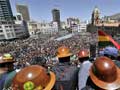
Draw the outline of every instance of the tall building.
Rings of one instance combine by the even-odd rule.
[[[87,31],[93,33],[98,31],[96,30],[102,30],[113,37],[119,34],[120,34],[120,25],[119,18],[119,14],[114,15],[110,16],[107,16],[103,18],[100,18],[100,12],[98,8],[97,7],[93,10],[92,17],[92,23],[87,25]]]
[[[60,11],[58,9],[54,9],[52,10],[53,22],[57,22],[58,24],[58,25],[59,30],[61,28],[60,21]]]
[[[0,40],[4,40],[11,39],[15,38],[14,25],[13,16],[10,4],[9,0],[0,0]]]
[[[30,21],[30,17],[28,7],[29,6],[25,5],[18,4],[16,5],[17,13],[18,13],[22,14],[23,20],[28,21]]]
[[[100,21],[100,10],[96,7],[95,7],[92,13],[92,17],[91,20],[93,25],[95,25],[99,23]]]
[[[13,16],[10,4],[9,0],[0,0],[0,21],[9,21],[13,20]]]
[[[27,24],[25,21],[17,19],[15,22],[14,26],[14,30],[15,32],[16,38],[25,38],[29,37],[29,34]]]

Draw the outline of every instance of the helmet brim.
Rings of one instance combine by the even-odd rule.
[[[91,66],[90,71],[90,77],[94,84],[99,87],[106,90],[106,89],[109,90],[114,90],[120,88],[120,71],[118,67],[117,68],[117,76],[116,80],[110,83],[103,81],[96,77],[97,76],[93,73],[92,68]]]
[[[50,80],[48,84],[43,90],[51,90],[53,87],[55,83],[56,79],[55,74],[52,72],[50,72]],[[39,90],[37,88],[39,87],[35,88],[35,90]]]
[[[62,54],[56,56],[59,58],[67,57],[72,55],[72,53],[67,53],[69,54]]]
[[[51,90],[53,87],[55,83],[56,79],[55,74],[52,72],[50,72],[50,81],[44,90]]]

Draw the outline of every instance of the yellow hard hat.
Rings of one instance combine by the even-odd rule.
[[[13,56],[11,54],[7,53],[5,54],[3,54],[2,58],[0,60],[0,64],[4,63],[13,62],[15,62],[13,60]]]

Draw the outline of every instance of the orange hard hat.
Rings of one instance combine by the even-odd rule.
[[[37,90],[51,90],[53,87],[55,83],[55,74],[52,72],[48,73],[50,74],[47,73],[45,68],[41,66],[37,65],[32,65],[27,67],[26,67],[21,70],[21,71],[17,73],[15,77],[14,76],[12,86],[13,90],[18,90],[16,89],[23,90],[34,90],[32,89]]]
[[[89,50],[86,49],[84,50],[79,51],[78,56],[80,58],[89,57],[90,53],[89,54]]]
[[[57,53],[57,57],[60,58],[65,57],[73,55],[72,54],[69,49],[69,48],[65,46],[61,46],[60,48],[59,46]]]
[[[93,64],[90,69],[90,77],[94,84],[99,87],[106,90],[115,90],[119,88],[120,88],[120,70],[110,58],[103,56],[97,58],[96,59],[93,63]]]

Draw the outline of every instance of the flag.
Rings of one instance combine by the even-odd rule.
[[[110,46],[114,46],[118,49],[120,49],[120,45],[109,35],[103,31],[102,30],[98,30],[98,45],[100,48],[103,47]]]
[[[109,35],[108,37],[103,31],[99,30],[98,31],[98,41],[101,42],[110,41]]]

